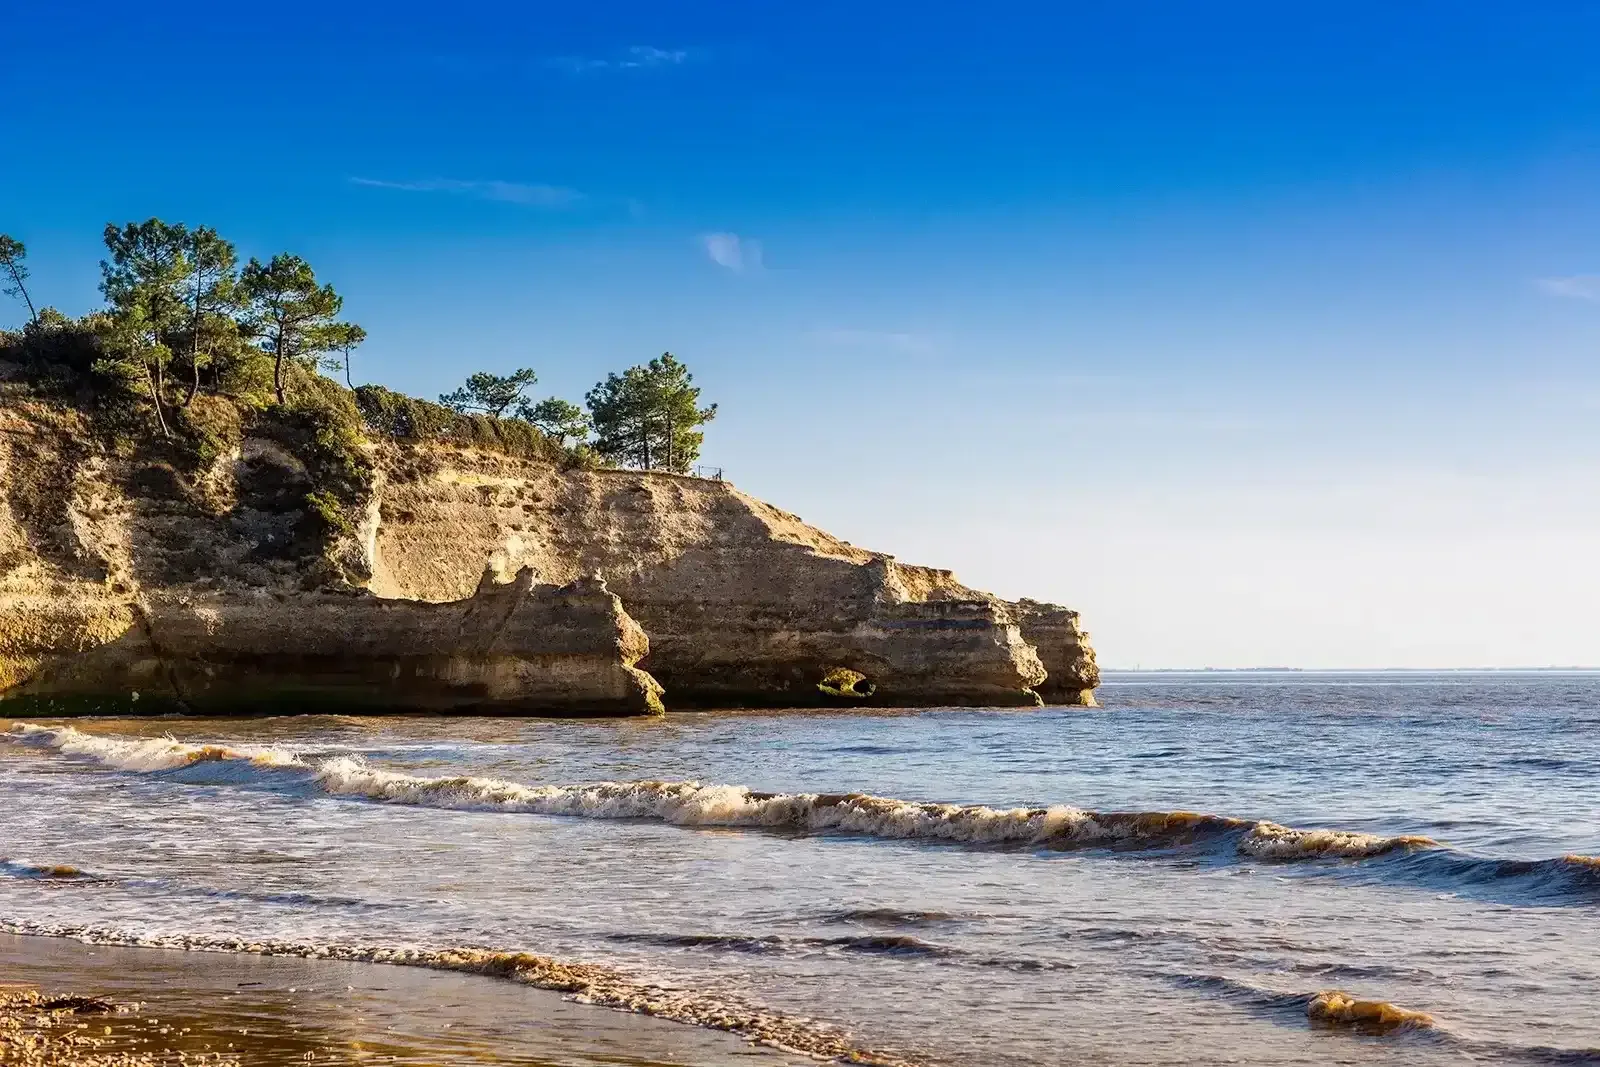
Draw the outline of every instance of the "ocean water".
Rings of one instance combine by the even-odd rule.
[[[1323,674],[1113,675],[1098,710],[691,713],[647,721],[315,717],[244,720],[35,720],[0,723],[0,928],[98,941],[387,960],[552,984],[549,958],[593,966],[576,988],[584,999],[748,1033],[800,1051],[927,1065],[1600,1063],[1600,734],[1600,674]]]

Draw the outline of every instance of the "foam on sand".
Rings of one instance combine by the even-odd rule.
[[[561,960],[531,953],[474,948],[399,948],[211,937],[194,935],[146,936],[95,927],[39,924],[0,920],[0,932],[71,938],[91,944],[239,953],[397,965],[487,976],[563,993],[572,1001],[733,1033],[752,1043],[815,1059],[878,1067],[915,1067],[914,1062],[895,1054],[863,1047],[842,1030],[813,1020],[795,1018],[745,1003],[740,998],[643,981],[606,966]]]

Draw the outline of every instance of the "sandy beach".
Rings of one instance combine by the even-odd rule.
[[[0,1007],[0,1062],[24,1064],[248,1064],[252,1065],[497,1063],[531,1067],[784,1065],[810,1062],[750,1047],[736,1037],[564,1001],[558,994],[478,977],[368,964],[85,945],[66,939],[0,935],[0,997],[11,994],[13,1008]],[[48,1011],[51,998],[94,998],[111,1004],[115,1010]],[[21,999],[30,990],[42,995],[45,1004],[30,1006]]]

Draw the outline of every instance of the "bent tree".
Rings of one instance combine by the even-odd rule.
[[[8,296],[21,299],[27,306],[31,322],[37,324],[40,318],[25,284],[29,272],[23,261],[26,256],[26,247],[21,241],[7,234],[0,234],[0,275],[4,280],[0,285],[0,291]]]
[[[460,413],[480,412],[496,419],[503,417],[506,410],[521,403],[524,391],[538,380],[535,371],[529,368],[522,368],[504,376],[482,371],[471,374],[463,387],[440,396],[440,403]]]

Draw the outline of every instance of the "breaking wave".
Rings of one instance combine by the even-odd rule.
[[[647,820],[688,827],[747,828],[799,833],[841,833],[881,839],[1038,849],[1166,850],[1197,847],[1263,862],[1386,860],[1390,870],[1448,889],[1516,888],[1513,904],[1532,894],[1541,903],[1600,902],[1600,860],[1580,855],[1533,861],[1484,858],[1458,852],[1429,837],[1287,827],[1276,823],[1185,811],[1099,812],[1064,806],[1006,808],[902,800],[863,793],[767,793],[733,785],[658,780],[534,786],[477,776],[428,777],[381,769],[353,756],[337,756],[313,762],[288,750],[267,746],[194,745],[167,738],[123,739],[90,734],[69,726],[49,727],[18,723],[4,737],[123,770],[239,784],[296,785],[329,795],[420,807],[622,820]]]
[[[573,1001],[731,1033],[750,1042],[817,1059],[880,1067],[915,1067],[914,1062],[896,1054],[864,1047],[842,1030],[816,1020],[796,1018],[750,1004],[735,996],[665,985],[634,977],[607,966],[561,960],[531,953],[472,948],[398,948],[184,935],[149,936],[96,927],[33,923],[0,919],[0,933],[71,938],[90,944],[233,953],[406,966],[486,976],[559,992]]]

